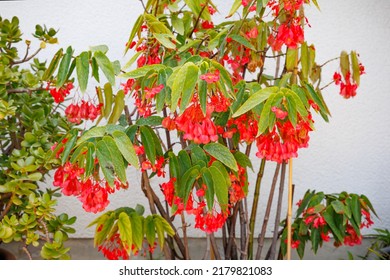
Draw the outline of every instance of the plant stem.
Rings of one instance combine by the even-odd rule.
[[[248,259],[252,259],[253,257],[253,247],[254,231],[256,218],[258,203],[259,199],[261,182],[264,174],[264,171],[266,160],[263,158],[260,165],[259,172],[258,172],[256,181],[254,197],[251,214],[249,228],[249,233],[248,254]]]
[[[239,208],[240,226],[240,236],[241,254],[240,259],[245,259],[243,255],[245,254],[245,258],[246,256],[247,250],[246,246],[247,242],[247,216],[245,215],[246,213],[244,207],[244,203],[242,199],[240,202]]]
[[[289,161],[289,182],[288,187],[289,185],[288,192],[288,201],[287,220],[287,259],[290,260],[291,258],[291,247],[292,235],[291,237],[292,231],[291,225],[292,209],[292,198],[293,188],[292,184],[293,166],[293,161],[291,158]]]
[[[269,259],[273,260],[274,258],[275,260],[276,248],[276,244],[279,236],[279,232],[278,232],[280,221],[282,205],[284,189],[285,180],[286,168],[286,164],[284,161],[282,164],[279,191],[277,206],[275,218],[275,222],[273,235],[272,242],[270,248],[270,252]]]
[[[264,242],[267,226],[272,205],[274,193],[275,193],[275,189],[279,175],[280,167],[281,164],[278,163],[276,167],[272,183],[268,200],[262,228],[260,235],[259,233],[258,242],[258,247],[256,255],[256,260],[258,260],[261,258],[261,254],[263,246],[264,246]]]

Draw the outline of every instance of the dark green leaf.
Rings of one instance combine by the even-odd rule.
[[[337,215],[333,209],[334,208],[328,208],[325,212],[324,210],[323,216],[326,222],[329,226],[332,232],[334,237],[335,237],[336,241],[343,242],[343,235],[335,222],[334,215]]]
[[[131,224],[132,234],[132,239],[134,244],[139,251],[142,248],[143,238],[144,240],[143,223],[143,218],[139,216],[136,212],[132,212],[129,216]]]
[[[341,201],[337,200],[335,200],[331,202],[331,204],[336,213],[340,214],[344,214],[345,210],[345,206],[344,205]]]
[[[186,205],[188,201],[190,194],[192,191],[194,184],[196,180],[200,175],[200,173],[199,166],[196,165],[187,170],[184,174],[181,179],[181,184],[179,187],[179,195],[183,200],[184,205]]]
[[[136,121],[136,124],[140,126],[157,126],[161,125],[163,118],[159,116],[151,116],[147,118],[141,118]]]
[[[256,51],[256,48],[246,39],[240,35],[236,34],[231,34],[229,37],[233,40],[239,43],[247,48],[252,49],[250,50]]]
[[[361,207],[359,199],[359,196],[355,194],[351,194],[351,204],[352,216],[357,225],[360,225],[361,223]]]
[[[208,168],[204,168],[201,170],[203,183],[207,186],[205,193],[205,196],[207,204],[208,209],[213,209],[214,201],[214,195],[215,195],[213,179],[212,175],[209,169]]]
[[[61,161],[61,163],[63,166],[68,159],[69,155],[71,151],[75,145],[77,140],[77,134],[78,134],[77,130],[72,130],[70,133],[70,139],[66,142],[64,150],[62,154]]]
[[[146,236],[147,241],[150,246],[154,246],[155,238],[156,237],[155,226],[153,216],[147,216],[144,222],[144,229]]]
[[[145,152],[150,162],[154,165],[154,164],[156,160],[156,147],[154,142],[153,137],[150,132],[145,126],[141,126],[140,129],[141,135],[141,139],[143,146],[144,144]]]
[[[210,166],[209,170],[212,176],[214,191],[216,195],[218,201],[222,210],[226,210],[228,205],[228,186],[224,177],[224,176],[219,169],[214,166]]]
[[[233,155],[228,148],[221,144],[217,143],[210,143],[206,145],[205,144],[204,149],[205,151],[215,158],[234,171],[238,171],[238,168],[236,160]]]

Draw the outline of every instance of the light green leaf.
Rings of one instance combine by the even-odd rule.
[[[153,33],[153,36],[164,46],[169,49],[174,49],[176,48],[176,44],[171,41],[172,39],[172,37],[167,34],[161,34]]]
[[[275,86],[273,87],[267,87],[260,90],[251,95],[245,102],[231,117],[235,118],[243,114],[252,109],[266,100],[273,94],[276,93],[279,89],[279,88]]]
[[[173,111],[177,108],[177,105],[180,98],[182,98],[181,111],[183,111],[188,104],[191,99],[196,83],[198,79],[198,68],[193,62],[188,62],[182,66],[176,76],[172,86],[171,101],[170,109]]]
[[[76,59],[76,68],[77,76],[81,92],[85,91],[87,87],[89,74],[89,56],[88,52],[82,52]]]
[[[94,52],[99,51],[105,54],[106,53],[107,53],[109,49],[107,45],[98,45],[96,46],[91,46],[89,47],[90,51]]]
[[[156,237],[155,226],[153,216],[147,216],[144,222],[144,233],[145,231],[147,241],[150,246],[154,246],[155,238]]]
[[[132,239],[134,244],[139,251],[142,247],[143,240],[144,236],[143,227],[143,217],[140,217],[137,213],[133,212],[132,211],[129,216],[131,224],[132,234]]]
[[[116,95],[115,98],[115,104],[110,117],[108,121],[109,124],[116,124],[119,119],[124,109],[125,105],[125,100],[124,102],[125,95],[123,90],[119,90]]]
[[[242,0],[235,0],[233,4],[227,17],[228,18],[232,16],[240,7],[242,4]]]
[[[138,157],[137,156],[133,145],[128,136],[124,132],[120,131],[113,131],[112,135],[117,146],[122,155],[126,160],[129,163],[138,169],[139,167]]]
[[[131,224],[129,216],[124,212],[121,212],[118,217],[118,221],[117,221],[119,232],[120,238],[124,246],[123,246],[127,252],[128,253],[130,254],[133,243],[132,225]]]
[[[96,51],[94,54],[94,58],[95,58],[97,63],[99,67],[103,72],[109,82],[113,85],[115,85],[115,72],[113,66],[111,62],[104,53],[100,51]]]
[[[46,70],[42,78],[43,81],[47,81],[53,74],[57,68],[59,64],[60,60],[63,56],[63,50],[61,47],[61,49],[57,51],[50,63],[49,66]]]
[[[236,160],[233,155],[227,147],[221,144],[217,143],[209,143],[203,147],[205,151],[215,158],[234,171],[238,171],[238,168]]]
[[[250,50],[256,51],[256,48],[245,38],[240,35],[236,34],[231,34],[229,37],[233,40],[239,43],[247,48],[252,49]]]
[[[164,65],[160,64],[156,64],[154,65],[146,65],[142,67],[136,69],[121,75],[120,76],[120,77],[127,78],[139,78],[144,76],[151,71],[159,72],[158,71],[168,68]]]
[[[76,144],[77,146],[88,140],[92,138],[99,138],[104,136],[106,131],[106,127],[105,126],[101,126],[99,127],[94,127],[86,131],[78,140]]]

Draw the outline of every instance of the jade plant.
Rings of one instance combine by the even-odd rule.
[[[316,47],[305,40],[304,31],[310,20],[305,17],[306,5],[319,6],[316,0],[230,0],[231,10],[220,23],[215,20],[219,8],[210,0],[139,0],[144,10],[137,18],[126,42],[125,51],[132,56],[123,67],[116,61],[110,61],[107,46],[97,46],[76,54],[72,47],[57,52],[46,71],[45,79],[56,102],[65,105],[64,114],[75,127],[66,129],[45,159],[48,164],[56,165],[53,185],[61,190],[62,194],[76,197],[84,211],[98,213],[106,209],[111,193],[139,187],[147,198],[150,214],[146,215],[137,201],[129,201],[128,205],[103,213],[89,225],[95,227],[94,245],[109,259],[126,259],[141,252],[148,252],[151,257],[157,245],[166,259],[191,259],[187,231],[189,226],[203,232],[207,243],[205,257],[219,259],[271,259],[288,257],[290,247],[297,248],[299,256],[303,257],[305,243],[310,242],[314,252],[332,236],[337,246],[360,244],[362,226],[371,226],[373,208],[367,196],[342,192],[336,195],[309,190],[298,206],[296,218],[291,222],[291,206],[286,221],[281,213],[287,165],[291,169],[292,159],[297,157],[300,149],[309,147],[310,134],[314,129],[313,115],[318,114],[325,122],[329,121],[330,111],[322,93],[331,83],[340,87],[340,95],[346,99],[355,97],[364,68],[356,51],[342,51],[340,56],[321,63],[316,61]],[[255,231],[262,178],[270,161],[276,164],[261,231]],[[265,255],[262,251],[272,208],[275,223],[271,245]],[[127,170],[140,173],[139,185],[127,181]],[[335,70],[333,77],[322,76],[322,68],[333,66]],[[276,209],[271,207],[278,182],[279,190]],[[76,86],[72,90],[68,84],[74,76]],[[91,122],[87,129],[78,125]],[[216,239],[216,232],[222,235],[222,241]],[[250,178],[253,172],[257,174],[253,183]],[[68,97],[72,99],[71,103],[62,102]]]
[[[71,226],[75,221],[77,217],[70,217],[65,213],[57,215],[55,211],[56,199],[60,190],[52,188],[45,188],[43,183],[52,167],[51,163],[48,163],[47,158],[53,144],[60,139],[65,132],[72,128],[72,124],[58,111],[59,107],[49,92],[45,81],[47,73],[46,63],[37,59],[37,55],[49,44],[57,43],[56,30],[37,25],[34,35],[39,45],[34,51],[36,43],[28,40],[23,41],[18,18],[14,17],[10,20],[0,18],[0,147],[1,151],[0,164],[0,243],[21,242],[26,253],[31,259],[30,246],[41,247],[41,256],[46,259],[60,259],[69,258],[68,252],[70,248],[63,246],[69,234],[75,232]]]

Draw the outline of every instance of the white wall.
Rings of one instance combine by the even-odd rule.
[[[321,63],[338,55],[341,50],[358,50],[367,73],[363,78],[356,99],[344,100],[338,94],[338,89],[333,85],[324,93],[333,117],[329,124],[316,117],[316,131],[312,133],[309,149],[301,151],[298,159],[294,161],[294,182],[296,186],[296,200],[309,188],[323,191],[327,193],[346,191],[360,194],[364,193],[370,198],[380,218],[375,220],[375,227],[383,227],[390,228],[390,128],[390,116],[388,112],[390,80],[390,61],[388,57],[390,32],[390,1],[380,0],[370,2],[358,0],[330,0],[320,1],[321,11],[311,8],[306,11],[312,27],[306,30],[306,36],[309,43],[314,43],[317,50],[317,61]],[[32,38],[31,34],[37,23],[60,29],[59,36],[61,47],[73,46],[77,53],[92,45],[105,44],[111,49],[108,54],[111,59],[119,59],[124,65],[123,49],[130,30],[137,16],[142,10],[139,1],[133,0],[104,1],[100,0],[76,1],[28,1],[18,1],[0,2],[0,16],[5,17],[18,16],[26,38]],[[78,200],[72,197],[59,200],[59,210],[78,216],[76,237],[91,237],[94,230],[85,228],[96,215],[84,213]],[[129,173],[130,189],[113,195],[109,209],[125,206],[133,207],[138,203],[148,204],[139,188],[139,174]],[[258,229],[260,228],[270,181],[273,171],[270,167],[262,192],[262,205],[259,216]],[[215,4],[221,4],[221,14],[226,15],[232,1],[215,0]],[[50,46],[41,57],[50,59],[59,46]],[[330,64],[329,70],[324,72],[324,77],[330,79],[337,68],[337,64]],[[191,231],[192,236],[203,236],[199,231]],[[255,169],[259,163],[256,158]]]

